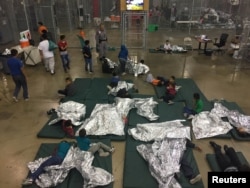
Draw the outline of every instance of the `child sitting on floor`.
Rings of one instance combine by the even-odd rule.
[[[79,132],[79,136],[76,137],[77,145],[80,149],[84,151],[88,151],[92,153],[94,155],[97,151],[99,152],[99,156],[104,157],[109,156],[109,154],[114,152],[115,150],[115,148],[114,147],[110,147],[106,145],[101,142],[95,143],[91,143],[89,139],[88,139],[86,135],[86,131],[83,127]]]

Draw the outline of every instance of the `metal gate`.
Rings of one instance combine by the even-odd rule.
[[[148,15],[146,11],[141,11],[135,12],[129,11],[126,11],[122,12],[122,21],[121,19],[122,25],[122,44],[124,44],[129,48],[146,48],[147,31],[148,19]]]

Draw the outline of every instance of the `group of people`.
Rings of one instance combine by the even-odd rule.
[[[64,141],[61,141],[55,151],[54,155],[52,155],[46,160],[37,168],[35,172],[31,173],[30,174],[23,182],[22,184],[25,185],[30,185],[34,183],[39,177],[41,174],[45,172],[45,168],[54,165],[61,165],[68,152],[72,144],[68,142]],[[90,152],[94,155],[97,151],[98,152],[100,157],[104,157],[108,156],[115,151],[115,148],[104,144],[103,142],[92,143],[86,134],[86,131],[83,127],[79,132],[79,136],[75,136],[76,141],[76,145],[80,150]],[[70,121],[66,121],[69,125],[73,126]]]

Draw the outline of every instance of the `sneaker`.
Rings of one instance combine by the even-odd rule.
[[[14,102],[18,102],[18,100],[14,95],[13,98]]]
[[[123,72],[122,75],[126,75],[126,72]]]
[[[200,181],[201,179],[201,175],[199,173],[197,176],[190,180],[190,184],[194,184]]]
[[[170,105],[175,103],[174,102],[170,100],[171,101],[168,101],[169,106]]]
[[[51,75],[54,75],[56,73],[53,71],[51,71]]]
[[[23,99],[27,102],[28,100],[29,102],[29,98],[28,98]]]
[[[91,72],[90,70],[89,74],[93,74],[92,70]]]
[[[105,157],[109,156],[109,152],[101,152],[103,153],[99,153],[100,158],[101,157]]]
[[[24,180],[22,184],[23,185],[31,185],[33,182],[34,181],[30,178],[28,178]]]
[[[194,115],[189,115],[187,119],[190,120],[194,118]]]
[[[110,150],[110,153],[114,153],[115,149],[113,145]]]
[[[215,148],[219,148],[220,150],[221,146],[212,141],[211,141],[209,142],[212,147]]]
[[[107,85],[107,88],[110,90],[112,90],[112,87],[109,85]]]

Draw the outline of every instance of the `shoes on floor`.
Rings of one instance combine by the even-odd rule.
[[[107,85],[107,88],[110,90],[112,90],[112,87],[109,85]]]
[[[27,102],[28,100],[29,102],[29,98],[28,98],[23,99]]]
[[[54,75],[55,73],[55,71],[51,71],[51,75]]]
[[[194,115],[189,115],[187,119],[190,120],[194,118]]]
[[[200,181],[202,177],[201,176],[199,173],[197,176],[190,180],[190,184],[194,184]]]
[[[100,158],[101,157],[105,157],[109,156],[110,153],[108,152],[103,152],[99,153]]]
[[[31,185],[33,182],[34,181],[30,178],[25,179],[22,183],[22,185]]]
[[[18,102],[18,100],[14,95],[13,98],[14,102]]]
[[[219,148],[220,150],[221,146],[212,141],[211,141],[209,142],[212,147],[215,148]]]
[[[115,149],[113,145],[110,150],[110,153],[114,153]]]
[[[89,74],[93,74],[92,70],[91,72],[90,70]]]
[[[174,102],[170,100],[168,102],[169,105],[174,104]]]
[[[224,145],[224,150],[227,151],[229,147],[226,145]]]

